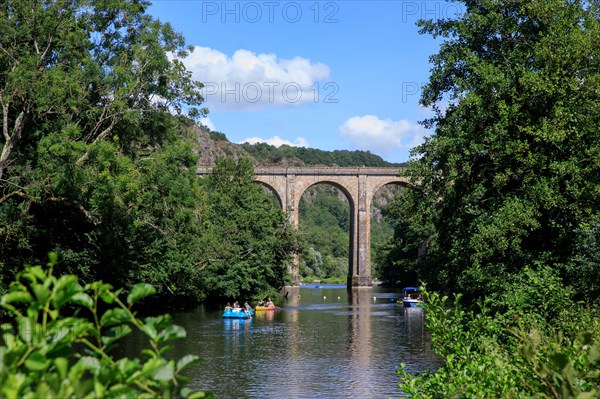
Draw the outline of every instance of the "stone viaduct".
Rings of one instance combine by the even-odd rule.
[[[271,167],[256,167],[254,179],[268,188],[276,195],[282,208],[288,212],[290,223],[294,226],[298,227],[298,210],[300,199],[305,190],[314,185],[324,183],[334,186],[342,191],[348,199],[350,210],[350,240],[348,286],[371,286],[370,225],[370,210],[374,194],[386,184],[409,184],[408,179],[399,175],[400,168],[356,167],[283,167],[273,166]],[[291,269],[292,278],[295,284],[299,283],[298,264],[297,257]],[[197,174],[210,174],[211,167],[199,167]]]

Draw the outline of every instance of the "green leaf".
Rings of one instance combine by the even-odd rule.
[[[125,376],[129,376],[138,370],[140,367],[139,359],[135,358],[136,359],[123,358],[116,361],[117,370]]]
[[[59,308],[72,299],[72,296],[79,292],[80,292],[84,289],[77,283],[77,278],[72,275],[64,275],[59,278],[54,288],[55,295],[52,301],[52,305],[57,308]]]
[[[28,273],[36,279],[40,281],[45,281],[47,277],[46,273],[42,267],[38,265],[39,266],[34,266],[29,268],[26,273],[27,274]],[[30,281],[34,282],[34,278]]]
[[[95,396],[99,398],[103,398],[105,395],[106,390],[106,386],[100,381],[96,378],[94,378],[94,392]]]
[[[121,324],[130,321],[130,314],[123,309],[119,308],[110,309],[103,314],[100,321],[102,326],[109,326]]]
[[[153,350],[149,349],[145,348],[147,349],[142,349],[141,352],[142,355],[149,358],[157,358],[157,354]]]
[[[40,325],[34,322],[34,319],[30,318],[21,318],[19,325],[18,323],[19,335],[20,339],[24,342],[29,343],[38,341],[40,337],[38,336],[42,333],[41,330]]]
[[[48,351],[47,356],[49,359],[58,358],[67,358],[72,355],[74,351],[70,343],[62,343],[54,347],[50,347],[53,348]]]
[[[60,378],[63,379],[67,378],[68,370],[68,360],[63,357],[59,357],[53,360],[56,368],[59,373]]]
[[[49,264],[56,264],[58,261],[58,256],[56,252],[49,252],[48,255]]]
[[[180,371],[190,367],[197,364],[201,362],[202,360],[199,356],[193,355],[186,355],[180,359],[177,363],[177,370]]]
[[[9,374],[2,383],[2,389],[1,393],[8,398],[18,398],[22,386],[26,383],[26,379],[24,373],[16,373],[14,374]]]
[[[81,292],[75,294],[71,297],[70,302],[72,302],[88,308],[92,308],[94,305],[94,301],[87,293]]]
[[[158,352],[159,356],[163,356],[169,351],[173,348],[172,347],[171,345],[164,345],[162,346],[161,346]]]
[[[142,373],[146,375],[153,373],[163,364],[164,360],[159,359],[155,358],[151,358],[143,365],[142,369]]]
[[[597,397],[598,392],[597,391],[593,391],[591,392],[585,392],[581,393],[576,396],[576,399],[596,399]]]
[[[158,334],[155,326],[151,324],[144,324],[140,329],[141,329],[141,331],[145,333],[149,338],[153,339],[153,340],[157,338]]]
[[[102,300],[104,302],[107,304],[112,304],[114,301],[114,299],[112,295],[108,292],[102,292],[99,296]]]
[[[51,294],[51,293],[50,289],[49,289],[43,285],[39,284],[32,284],[32,289],[37,299],[40,304],[45,305],[47,301]]]
[[[126,383],[130,384],[134,382],[135,381],[139,381],[143,378],[143,374],[142,371],[138,370],[137,370],[129,376],[128,377],[125,381]]]
[[[158,338],[158,342],[165,342],[176,339],[185,338],[186,336],[186,330],[182,327],[178,325],[170,325],[159,333]]]
[[[39,351],[35,351],[25,361],[25,367],[32,371],[41,371],[46,369],[50,363],[50,361],[44,354]]]
[[[131,305],[143,298],[152,295],[156,293],[156,289],[151,284],[145,283],[141,283],[134,285],[130,293],[127,298],[127,304]]]
[[[40,398],[45,398],[49,396],[48,394],[49,389],[48,385],[46,381],[40,381],[35,392],[35,397]]]
[[[100,368],[101,366],[100,362],[97,358],[89,356],[84,356],[80,358],[80,359],[76,364],[80,367],[90,370],[96,370]]]
[[[0,304],[3,305],[16,302],[27,303],[29,303],[33,301],[33,297],[26,291],[13,291],[15,292],[10,292],[4,295],[1,300]]]
[[[163,364],[159,367],[153,372],[152,376],[155,380],[162,381],[168,381],[172,379],[174,375],[174,369],[173,362],[171,361]]]
[[[118,340],[131,333],[132,331],[131,326],[124,324],[126,325],[120,325],[112,328],[105,332],[101,339],[104,345],[109,345]]]
[[[205,392],[197,392],[187,397],[187,399],[203,399],[209,397]]]
[[[95,333],[95,326],[89,321],[81,318],[70,317],[64,318],[50,324],[52,327],[54,332],[53,341],[56,342],[60,340],[68,341],[77,337],[85,335],[89,333]]]

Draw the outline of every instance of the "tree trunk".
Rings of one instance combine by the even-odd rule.
[[[2,180],[4,171],[8,165],[11,154],[14,149],[18,144],[21,138],[25,122],[25,112],[21,111],[15,122],[15,125],[13,130],[12,135],[8,136],[7,132],[4,134],[6,141],[3,147],[2,152],[0,156],[0,181]]]

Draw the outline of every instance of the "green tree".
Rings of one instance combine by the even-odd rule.
[[[203,195],[195,175],[196,158],[192,151],[194,137],[186,129],[192,119],[202,116],[200,88],[180,61],[187,53],[183,37],[145,13],[150,2],[133,0],[99,1],[84,0],[72,1],[57,0],[37,1],[5,1],[0,9],[0,106],[2,110],[2,130],[0,164],[0,271],[5,286],[22,264],[44,258],[49,250],[59,250],[63,257],[58,272],[75,273],[87,283],[99,278],[126,288],[142,277],[153,283],[161,295],[174,293],[197,299],[203,295],[192,285],[199,271],[199,225]]]
[[[351,151],[345,150],[325,151],[317,149],[302,147],[295,147],[287,145],[282,145],[278,147],[264,143],[248,144],[250,143],[242,143],[242,148],[262,163],[268,164],[285,162],[286,164],[305,165],[315,165],[338,166],[342,167],[349,166],[364,166],[381,167],[402,166],[399,164],[395,164],[384,161],[380,156],[372,154],[368,151]]]
[[[576,237],[575,253],[569,266],[569,273],[572,277],[571,282],[578,292],[582,293],[585,298],[596,298],[600,297],[600,251],[597,249],[600,248],[600,216],[590,220],[589,223],[583,224],[575,231]]]
[[[202,226],[202,288],[213,300],[226,299],[249,299],[254,296],[280,289],[288,282],[287,265],[291,254],[298,250],[295,235],[287,220],[287,216],[281,209],[274,206],[268,195],[264,193],[261,186],[253,181],[253,167],[249,158],[219,158],[211,174],[201,182],[207,194],[207,210]]]
[[[145,13],[150,2],[135,0],[99,1],[83,0],[50,0],[44,1],[17,0],[5,2],[0,11],[0,41],[2,45],[0,56],[0,103],[2,110],[2,152],[0,156],[0,187],[7,188],[7,179],[19,174],[9,169],[23,163],[27,147],[34,150],[38,140],[48,133],[70,127],[69,133],[72,138],[89,146],[119,134],[123,143],[132,142],[138,145],[144,133],[160,134],[159,128],[145,131],[144,127],[159,123],[164,113],[183,112],[184,104],[191,107],[188,114],[193,117],[199,116],[205,111],[194,108],[203,101],[199,93],[201,85],[191,79],[191,75],[179,60],[187,54],[183,37],[173,31],[170,25],[161,23]],[[77,162],[83,162],[87,157],[89,148],[85,148]]]
[[[58,250],[64,258],[56,271],[75,274],[88,282],[99,279],[126,287],[141,279],[154,285],[163,301],[167,296],[174,300],[201,300],[204,296],[195,286],[199,272],[201,219],[205,197],[195,174],[196,160],[189,143],[184,140],[165,142],[159,151],[153,151],[135,160],[125,154],[112,142],[99,143],[89,154],[89,161],[82,165],[75,165],[80,152],[72,149],[73,142],[60,139],[60,135],[49,135],[43,139],[38,152],[39,165],[31,174],[52,177],[41,196],[30,198],[15,206],[9,206],[17,201],[11,201],[0,208],[18,221],[7,223],[7,231],[27,232],[18,238],[25,243],[28,251],[15,244],[14,233],[5,235],[13,240],[0,244],[4,252],[0,263],[6,280],[19,268],[17,261],[36,259],[45,251]],[[19,215],[25,215],[24,222],[18,222]],[[32,183],[27,187],[28,191],[37,187]]]
[[[527,265],[549,264],[560,269],[568,285],[577,273],[577,267],[569,269],[579,239],[574,232],[598,216],[600,209],[600,128],[600,5],[597,1],[577,0],[514,0],[509,1],[471,0],[465,2],[465,13],[452,19],[420,21],[421,31],[443,39],[439,53],[431,57],[432,75],[422,94],[421,105],[435,109],[435,115],[424,123],[436,132],[416,149],[408,172],[417,188],[406,191],[403,199],[408,205],[397,217],[411,218],[413,226],[428,226],[425,236],[419,238],[428,245],[428,256],[421,264],[436,265],[435,274],[430,274],[434,286],[462,290],[469,298],[500,290],[505,276]]]

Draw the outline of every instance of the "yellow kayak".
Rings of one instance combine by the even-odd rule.
[[[279,309],[279,307],[273,306],[256,306],[255,309],[255,311],[272,311],[276,309]]]

